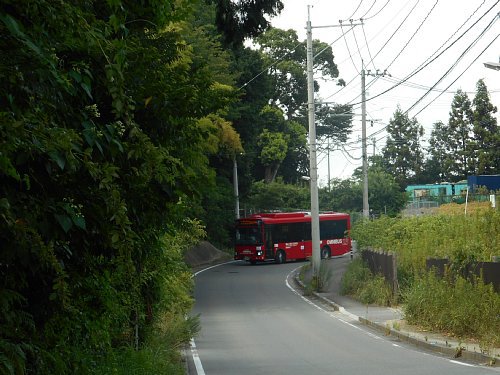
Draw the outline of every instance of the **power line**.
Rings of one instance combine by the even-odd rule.
[[[420,0],[417,0],[406,16],[405,16],[403,20],[389,38],[382,46],[368,64],[374,60],[387,45],[389,43],[399,30],[404,24],[412,13],[418,4]],[[377,76],[375,79],[371,81],[368,85],[368,89],[378,78]],[[358,99],[360,95],[358,95],[350,101],[347,103],[351,103],[355,100]],[[356,70],[358,73],[359,75],[359,71]]]
[[[391,68],[390,67],[402,53],[413,39],[430,15],[435,8],[439,1],[440,0],[436,0],[434,4],[423,20],[413,34],[408,40],[405,45],[396,56],[390,63],[386,68],[387,69]]]
[[[493,6],[491,7],[475,22],[465,31],[447,47],[433,58],[426,63],[422,65],[409,74],[400,82],[385,90],[378,94],[373,96],[365,101],[369,101],[381,96],[399,86],[418,73],[435,61],[461,39],[481,20],[500,2],[500,0],[497,0]],[[356,102],[351,105],[357,105],[362,102]],[[495,14],[495,18],[497,17]]]
[[[301,42],[295,46],[292,50],[287,53],[280,59],[270,64],[264,68],[261,72],[256,75],[251,79],[238,88],[238,91],[242,89],[259,77],[259,76],[268,71],[268,69],[285,60],[285,56],[286,57],[293,52],[300,46],[304,44],[304,42]]]
[[[426,91],[426,93],[419,98],[412,106],[405,111],[405,115],[410,111],[424,98],[431,92],[431,89],[433,89],[453,70],[461,59],[465,56],[465,54],[469,52],[472,47],[477,43],[479,39],[483,37],[487,30],[491,28],[495,21],[497,21],[498,17],[496,14],[492,20],[486,27],[462,53],[459,57],[443,75],[434,84],[430,89]]]
[[[367,39],[364,27],[364,25],[362,25],[362,29],[365,42],[365,44],[367,47],[368,52],[370,59],[371,64],[372,63],[374,69],[376,70],[376,67],[374,63],[374,58],[372,56]]]
[[[353,77],[347,84],[332,94],[324,99],[328,99],[340,93],[354,81],[358,78],[359,74],[359,72],[356,68],[356,70],[358,74]],[[403,6],[397,13],[396,16],[398,16],[403,10],[406,6],[412,0],[407,0],[407,1]],[[340,64],[348,60],[350,58],[346,58],[346,59],[340,62],[339,64]],[[373,63],[373,59],[372,57],[369,63]],[[387,23],[386,26],[379,31],[383,30],[387,27]],[[387,2],[382,9],[387,5],[389,1],[387,1]],[[365,19],[373,18],[374,16],[370,17]],[[353,99],[354,101],[357,97]],[[368,48],[368,43],[367,46]]]
[[[351,15],[352,16],[350,16],[345,20],[343,21],[351,20],[352,22],[352,18],[354,15],[359,9],[363,2],[363,0],[361,0],[357,7]]]
[[[374,0],[374,1],[367,11],[366,11],[364,15],[359,18],[362,19],[367,15],[365,14],[368,14],[370,12],[373,7],[377,2],[377,0]]]
[[[368,12],[363,16],[363,19],[366,20],[373,18],[379,14],[388,4],[390,1],[391,0],[387,0],[387,1],[384,5],[378,12],[373,15],[369,17],[365,17]]]
[[[343,32],[342,22],[340,22],[341,29],[343,38],[344,38],[345,43],[349,56],[354,67],[357,73],[359,74],[359,69],[358,71],[357,66],[353,59],[350,49],[345,36],[347,34]],[[358,49],[359,51],[359,48]]]
[[[420,0],[417,0],[413,7],[410,10],[406,16],[393,33],[389,38],[379,50],[373,58],[376,58],[384,49],[404,24],[412,13],[418,4]],[[395,60],[403,51],[406,47],[408,45],[409,41],[407,43],[394,59],[387,67],[388,68],[390,67]],[[381,77],[377,76],[367,85],[366,89],[367,88],[368,89]],[[361,95],[357,95],[354,99],[350,100],[352,101],[356,100]],[[418,32],[418,30],[422,24],[421,22],[421,24],[417,29]],[[413,36],[417,33],[415,32]]]
[[[477,61],[480,56],[490,47],[499,36],[498,34],[476,57],[462,72],[459,76],[446,87],[445,90],[441,91],[439,95],[417,112],[413,117],[415,117],[419,114],[424,110],[433,102],[445,92],[470,68],[473,63]]]

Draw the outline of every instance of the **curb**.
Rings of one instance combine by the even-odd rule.
[[[312,292],[313,296],[329,306],[333,307],[333,309],[351,317],[363,324],[372,328],[373,328],[387,336],[392,336],[403,342],[406,342],[415,346],[422,348],[444,355],[453,359],[459,359],[473,361],[489,367],[500,367],[500,359],[481,353],[463,350],[459,350],[456,348],[444,346],[440,344],[422,340],[416,337],[412,337],[410,332],[402,332],[394,329],[358,316],[349,312],[343,307],[331,300],[323,296],[316,292]],[[299,278],[297,271],[293,277],[297,285],[304,291],[306,286],[304,284]]]

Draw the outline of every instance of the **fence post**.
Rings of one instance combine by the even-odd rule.
[[[398,293],[398,286],[397,267],[397,263],[396,254],[397,253],[393,252],[392,257],[393,278],[392,282],[393,296],[396,296]]]
[[[355,240],[351,240],[351,247],[350,258],[352,261],[354,253],[357,252],[357,241]]]

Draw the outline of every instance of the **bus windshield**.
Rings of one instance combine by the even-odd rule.
[[[262,241],[259,228],[261,228],[259,224],[252,226],[240,226],[236,228],[236,245],[259,245]]]

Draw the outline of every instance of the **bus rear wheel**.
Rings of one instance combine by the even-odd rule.
[[[328,246],[324,246],[321,250],[321,259],[329,259],[331,255],[331,251],[329,247]]]
[[[277,264],[281,264],[286,262],[286,255],[284,251],[282,250],[278,250],[275,256],[275,261]]]

